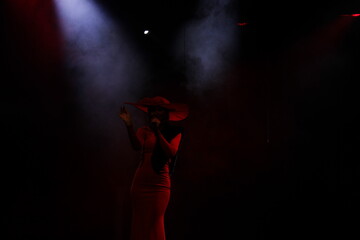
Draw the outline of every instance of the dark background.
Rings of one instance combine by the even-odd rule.
[[[172,197],[166,217],[167,239],[267,239],[271,238],[284,239],[325,238],[335,236],[342,239],[358,237],[359,215],[359,163],[357,126],[359,65],[360,18],[338,20],[340,14],[359,13],[360,7],[353,1],[328,1],[322,4],[311,1],[294,2],[272,1],[236,1],[232,7],[238,10],[238,22],[249,22],[247,26],[238,29],[241,39],[230,69],[216,88],[209,88],[200,93],[194,93],[186,88],[189,81],[182,68],[175,64],[169,50],[173,39],[186,21],[199,17],[196,12],[197,1],[99,1],[112,17],[123,24],[132,41],[142,49],[153,77],[143,88],[143,96],[162,95],[172,100],[189,104],[191,112],[190,117],[181,123],[186,130],[173,183]],[[8,239],[127,239],[129,232],[129,213],[128,190],[137,159],[125,137],[114,141],[88,130],[77,108],[75,94],[68,80],[68,73],[64,69],[62,42],[50,3],[45,3],[49,11],[45,13],[24,15],[29,5],[23,4],[17,13],[10,11],[8,1],[1,1],[1,63],[2,173],[2,195]],[[144,38],[142,32],[147,24],[158,34],[156,39]],[[37,25],[41,19],[48,20],[41,26]],[[114,133],[125,136],[125,129]],[[333,32],[342,38],[331,38]]]

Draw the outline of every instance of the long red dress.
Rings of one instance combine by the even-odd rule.
[[[148,127],[138,128],[137,136],[142,145],[142,158],[139,166],[136,171],[131,188],[132,210],[131,240],[165,240],[164,216],[170,197],[170,187],[171,185],[169,171],[169,163],[164,164],[158,173],[155,171],[152,163],[152,156],[154,153],[157,141],[154,132]],[[181,132],[169,142],[177,149],[181,138]]]

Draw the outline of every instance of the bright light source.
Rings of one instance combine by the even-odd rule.
[[[146,35],[150,33],[150,31],[149,30],[145,30],[144,33]]]
[[[360,15],[360,14],[352,14],[351,16],[355,17],[359,17]]]

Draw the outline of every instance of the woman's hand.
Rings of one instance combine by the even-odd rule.
[[[154,124],[157,128],[159,126],[161,122],[157,117],[153,117],[151,120],[151,124]]]
[[[130,113],[129,114],[124,106],[122,106],[120,110],[120,112],[119,117],[123,120],[126,125],[127,126],[131,126],[132,124],[132,119]]]
[[[150,123],[150,127],[156,134],[159,128],[159,126],[161,122],[158,118],[154,117],[152,118],[151,118]]]

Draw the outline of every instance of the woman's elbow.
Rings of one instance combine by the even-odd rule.
[[[177,153],[177,149],[171,149],[168,155],[169,159],[170,158],[176,157],[175,156]]]

